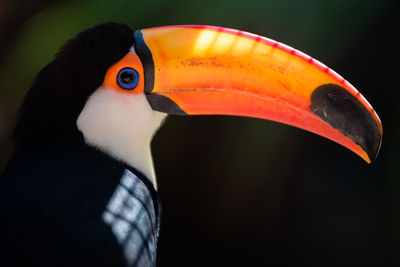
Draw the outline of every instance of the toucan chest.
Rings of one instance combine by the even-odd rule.
[[[141,173],[81,142],[56,143],[24,149],[16,154],[0,180],[0,188],[1,212],[5,219],[1,223],[0,231],[2,235],[3,244],[7,243],[5,247],[13,248],[7,257],[10,264],[29,262],[34,262],[43,266],[59,266],[71,264],[78,256],[82,263],[92,264],[109,262],[114,266],[129,266],[139,260],[147,262],[151,267],[155,260],[155,251],[158,232],[158,198],[153,187]]]

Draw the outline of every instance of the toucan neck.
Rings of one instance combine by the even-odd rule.
[[[84,136],[86,143],[99,149],[113,157],[141,171],[153,184],[156,188],[156,180],[151,153],[150,143],[154,134],[160,126],[166,115],[152,110],[144,94],[125,94],[101,87],[91,95],[86,104],[77,121],[77,126]]]

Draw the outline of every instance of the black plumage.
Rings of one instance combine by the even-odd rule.
[[[138,253],[146,256],[135,260],[127,261],[124,244],[130,240],[117,240],[114,225],[104,221],[104,212],[124,174],[128,169],[143,185],[141,195],[148,195],[148,202],[140,202],[139,197],[135,200],[148,218],[159,217],[158,199],[153,186],[139,171],[86,144],[82,135],[77,129],[76,121],[88,98],[102,83],[107,69],[126,55],[133,44],[133,31],[125,24],[105,23],[84,31],[66,43],[52,61],[40,71],[27,94],[19,112],[19,116],[13,136],[16,143],[16,150],[8,166],[0,178],[0,254],[0,266],[137,266],[139,260],[148,261],[150,265],[154,263],[155,252],[153,247],[158,235],[158,219],[147,221],[150,232],[143,235],[140,225],[131,224],[143,242],[142,248]]]
[[[110,227],[102,219],[102,215],[125,170],[130,170],[147,185],[151,193],[156,212],[158,208],[157,196],[152,186],[140,172],[124,164],[113,159],[97,150],[77,140],[66,142],[51,142],[41,146],[34,145],[15,155],[0,180],[0,210],[1,214],[0,229],[0,266],[127,266],[123,254],[123,250],[116,240]]]
[[[66,42],[51,62],[42,69],[37,76],[31,88],[28,92],[21,107],[17,124],[14,135],[18,147],[25,146],[31,143],[46,142],[50,139],[62,139],[67,138],[76,132],[76,119],[83,108],[87,99],[102,83],[107,69],[128,53],[134,42],[133,32],[126,24],[105,23],[86,30],[80,33],[74,38]]]

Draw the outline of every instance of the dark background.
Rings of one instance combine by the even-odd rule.
[[[313,0],[301,1],[210,1],[153,1],[94,0],[78,1],[24,0],[7,1],[0,0],[0,170],[6,163],[13,144],[7,139],[13,126],[15,113],[36,74],[51,58],[65,41],[87,27],[106,21],[125,22],[134,29],[177,24],[206,24],[235,28],[266,36],[294,47],[322,61],[350,81],[372,104],[382,119],[384,131],[383,146],[376,162],[370,166],[346,149],[318,136],[286,125],[255,119],[221,116],[171,117],[153,140],[153,151],[163,209],[162,223],[158,254],[158,266],[272,266],[281,265],[304,266],[400,266],[400,145],[399,108],[400,92],[400,57],[399,18],[396,0],[332,1]]]

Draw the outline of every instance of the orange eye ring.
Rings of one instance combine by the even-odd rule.
[[[107,71],[103,82],[103,86],[109,89],[132,94],[138,94],[144,92],[144,73],[142,64],[138,56],[135,52],[131,51],[126,54],[122,59],[110,67]]]

